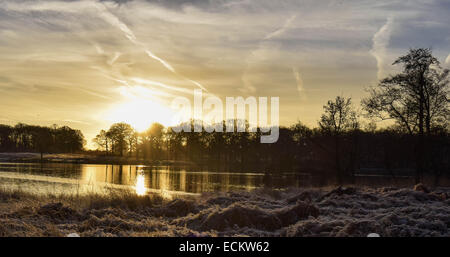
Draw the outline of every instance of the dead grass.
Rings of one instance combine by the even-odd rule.
[[[419,190],[415,189],[379,188],[294,189],[278,190],[261,189],[250,192],[210,193],[194,198],[180,198],[170,201],[156,195],[138,196],[131,192],[112,191],[108,194],[72,195],[36,195],[19,191],[0,190],[0,236],[41,237],[65,236],[71,233],[89,237],[134,236],[181,236],[185,237],[224,236],[365,236],[369,233],[375,232],[383,236],[450,236],[450,189]]]

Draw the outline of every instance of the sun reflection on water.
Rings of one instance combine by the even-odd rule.
[[[135,187],[136,193],[137,195],[142,196],[147,194],[147,189],[145,186],[145,176],[143,171],[141,170],[139,170],[137,175],[136,178],[136,183]]]

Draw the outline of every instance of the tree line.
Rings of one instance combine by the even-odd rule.
[[[0,124],[0,152],[36,152],[41,153],[41,158],[43,153],[73,153],[82,151],[85,143],[84,136],[80,130],[76,130],[66,126],[58,127],[56,124],[50,127],[30,125],[20,123],[14,126],[4,125]]]
[[[110,155],[131,156],[145,160],[183,160],[228,169],[279,171],[303,171],[321,173],[330,173],[340,183],[353,178],[355,172],[363,170],[381,170],[393,176],[401,172],[415,175],[416,181],[420,181],[425,173],[432,173],[438,178],[443,175],[450,175],[449,152],[449,70],[442,68],[429,48],[410,49],[407,54],[398,58],[392,65],[402,65],[402,72],[381,80],[377,86],[368,89],[368,96],[362,100],[361,105],[364,112],[358,114],[350,98],[338,96],[324,105],[324,112],[320,119],[316,128],[309,128],[300,122],[289,127],[281,127],[279,141],[273,144],[259,144],[260,132],[254,133],[206,133],[176,133],[160,124],[153,124],[146,132],[138,133],[129,124],[121,123],[113,124],[108,131],[102,130],[94,140],[99,149]],[[386,128],[376,129],[376,121],[393,120],[394,124]],[[193,128],[197,121],[191,120],[189,125]],[[370,121],[363,124],[361,116]]]

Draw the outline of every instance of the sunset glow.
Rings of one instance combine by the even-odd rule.
[[[173,113],[169,104],[174,97],[183,96],[192,97],[192,90],[200,88],[223,99],[228,96],[280,96],[280,125],[289,125],[299,120],[311,126],[316,125],[324,102],[344,92],[357,103],[364,95],[364,88],[374,84],[393,69],[392,62],[408,47],[433,47],[433,52],[445,68],[450,66],[448,14],[442,1],[432,1],[424,10],[420,1],[412,1],[401,8],[389,1],[365,2],[355,4],[351,1],[285,1],[281,4],[276,1],[182,1],[177,6],[167,1],[79,1],[1,1],[0,6],[0,109],[0,122],[13,125],[19,122],[40,125],[67,125],[83,131],[89,148],[94,148],[90,143],[100,129],[105,129],[115,122],[127,122],[141,132],[154,122],[171,125]]]
[[[124,99],[118,103],[114,105],[111,109],[106,112],[105,116],[107,120],[114,123],[119,122],[124,122],[131,125],[140,132],[142,132],[149,128],[151,124],[157,122],[165,126],[170,126],[175,125],[173,122],[174,111],[160,102],[153,96],[154,92],[150,92],[146,89],[142,87],[132,87],[134,88],[121,87],[120,89]],[[148,95],[152,93],[153,95]]]

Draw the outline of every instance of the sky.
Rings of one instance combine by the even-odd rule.
[[[13,125],[19,122],[41,125],[65,125],[82,130],[90,147],[92,138],[102,129],[106,129],[114,122],[126,121],[141,130],[156,121],[169,126],[173,111],[169,107],[170,101],[177,96],[192,97],[193,89],[202,89],[206,93],[223,99],[235,96],[280,97],[280,125],[289,125],[299,120],[311,126],[316,126],[324,104],[338,95],[352,98],[357,108],[362,97],[366,95],[365,88],[376,84],[379,79],[399,71],[399,67],[391,66],[395,58],[406,53],[409,48],[430,47],[443,66],[450,67],[450,0],[378,0],[279,0],[208,0],[146,0],[86,1],[82,0],[48,1],[0,0],[0,123]]]

